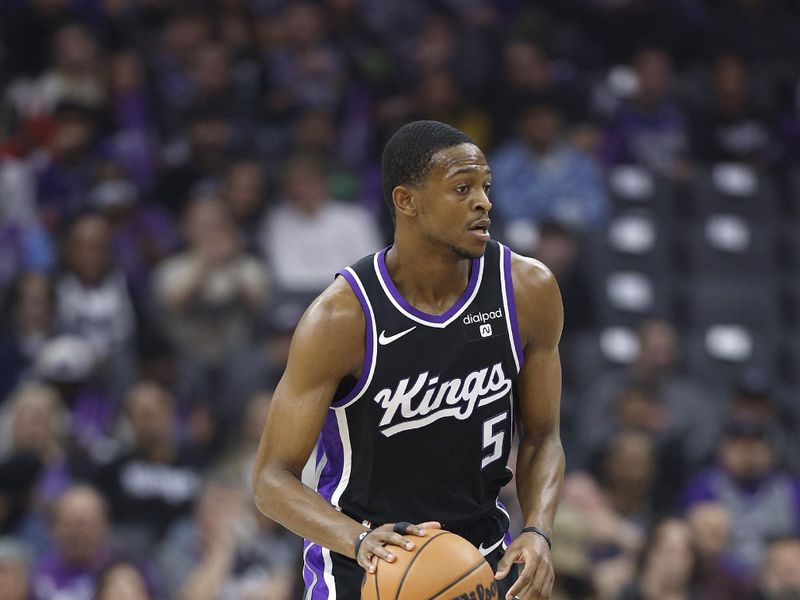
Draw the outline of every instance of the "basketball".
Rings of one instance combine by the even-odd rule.
[[[391,547],[396,559],[391,564],[380,559],[375,573],[366,573],[362,586],[361,600],[447,600],[465,598],[472,600],[493,600],[498,598],[497,584],[492,569],[477,549],[465,539],[455,534],[438,529],[428,529],[425,537],[411,537],[415,544],[414,549],[408,551],[398,547]]]

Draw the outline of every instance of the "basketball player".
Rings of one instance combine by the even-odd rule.
[[[559,291],[551,273],[538,261],[516,255],[489,238],[490,170],[480,149],[462,132],[436,121],[417,121],[400,128],[386,145],[382,165],[383,193],[395,220],[394,245],[345,269],[308,309],[296,329],[286,370],[275,392],[253,472],[256,503],[264,513],[305,538],[304,569],[307,599],[357,600],[365,570],[374,571],[378,560],[393,561],[396,554],[419,542],[427,527],[441,526],[470,540],[493,566],[504,597],[528,600],[549,598],[553,580],[549,541],[563,477],[564,457],[559,435],[560,363],[558,351],[563,315]],[[506,464],[515,429],[521,433],[516,469],[518,494],[528,529],[507,546],[508,516],[497,495],[512,476]],[[315,492],[301,482],[301,472],[313,451],[316,468]]]

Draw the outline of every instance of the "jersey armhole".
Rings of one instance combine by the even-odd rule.
[[[501,286],[504,308],[507,316],[506,321],[509,335],[509,339],[514,360],[518,374],[524,363],[524,357],[519,330],[518,318],[516,308],[514,293],[513,281],[511,269],[511,251],[507,246],[500,244],[500,270]]]
[[[363,286],[358,276],[352,268],[349,267],[338,272],[336,276],[341,276],[347,282],[358,299],[365,318],[365,339],[364,358],[360,376],[354,387],[342,398],[334,400],[331,404],[331,408],[345,408],[360,398],[371,382],[374,372],[377,349],[377,341],[375,319],[373,310]]]

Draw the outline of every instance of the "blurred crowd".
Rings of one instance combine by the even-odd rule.
[[[380,148],[398,126],[418,118],[442,120],[467,132],[485,151],[493,171],[493,236],[548,265],[557,274],[565,302],[563,432],[568,471],[553,546],[558,600],[797,600],[800,596],[800,420],[800,5],[792,0],[208,0],[5,0],[0,5],[0,592],[1,600],[296,599],[302,596],[300,540],[256,511],[248,491],[251,466],[270,398],[286,360],[290,336],[303,310],[339,269],[391,242],[391,223],[380,196]],[[518,531],[521,517],[511,488],[505,492]]]

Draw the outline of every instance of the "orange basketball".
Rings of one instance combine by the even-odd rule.
[[[391,549],[396,558],[391,564],[380,559],[375,573],[366,573],[362,586],[361,600],[448,600],[464,598],[479,600],[498,600],[498,590],[492,569],[477,549],[462,537],[439,529],[426,529],[427,535],[423,537],[408,536],[415,542],[415,548],[409,551],[392,545]]]

